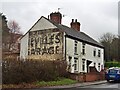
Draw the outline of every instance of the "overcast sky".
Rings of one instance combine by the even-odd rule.
[[[103,33],[110,32],[114,34],[118,34],[118,1],[120,0],[18,0],[1,0],[0,3],[0,12],[1,12],[5,15],[6,15],[8,21],[10,20],[14,20],[19,23],[22,32],[25,33],[29,30],[34,23],[42,16],[48,17],[48,15],[52,12],[58,11],[58,8],[61,8],[60,11],[65,17],[62,18],[62,24],[69,26],[72,19],[78,19],[78,20],[81,24],[81,31],[84,32],[92,37],[97,40]]]

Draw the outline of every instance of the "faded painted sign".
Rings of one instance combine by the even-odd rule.
[[[29,36],[28,51],[28,55],[40,55],[38,56],[48,55],[59,54],[63,53],[63,32],[59,32],[58,30],[38,30],[40,31],[35,31],[29,32]]]

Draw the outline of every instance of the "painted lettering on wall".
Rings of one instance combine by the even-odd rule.
[[[33,31],[29,32],[29,39],[28,43],[29,41],[28,46],[28,55],[38,55],[51,54],[49,55],[54,54],[59,54],[63,52],[63,34],[64,33],[53,30],[52,31],[50,30],[46,30],[42,31],[41,30],[37,31]]]

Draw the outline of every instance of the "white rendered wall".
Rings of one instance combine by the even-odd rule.
[[[27,58],[28,54],[28,37],[29,37],[28,33],[21,39],[20,44],[20,58],[23,59]]]
[[[42,30],[47,29],[49,29],[58,28],[55,26],[46,19],[43,17],[33,26],[33,29],[32,27],[30,31]]]
[[[28,46],[29,32],[32,31],[43,30],[48,29],[52,29],[57,27],[55,26],[46,19],[43,17],[40,18],[42,19],[39,19],[36,23],[30,30],[30,31],[25,34],[25,36],[23,36],[20,42],[21,42],[20,49],[20,58],[25,58],[23,59],[27,58],[28,54]]]
[[[77,57],[78,59],[78,73],[81,72],[88,72],[87,71],[87,60],[92,61],[92,63],[88,66],[94,66],[94,63],[96,63],[96,69],[99,71],[101,71],[101,68],[104,67],[104,50],[101,48],[87,44],[86,42],[85,47],[85,55],[82,54],[82,42],[78,41],[78,45],[77,50],[78,48],[77,53],[79,55],[74,55],[74,44],[75,40],[68,38],[66,38],[66,55],[67,53],[66,57],[67,61],[69,61],[68,58],[70,55],[72,57],[71,64],[74,65],[74,57]],[[83,71],[82,70],[82,59],[85,59],[85,70]],[[72,73],[76,72],[74,70],[74,66],[72,66],[71,69],[71,73]],[[98,50],[102,51],[101,52],[101,54],[99,58],[98,56]],[[96,56],[93,55],[93,52],[95,48],[96,50]],[[98,63],[100,63],[100,70],[98,70]]]

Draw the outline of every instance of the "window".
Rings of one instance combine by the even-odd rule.
[[[69,61],[69,65],[71,65],[71,61],[72,57],[70,56],[68,57]]]
[[[85,52],[85,43],[82,43],[82,53],[84,56]]]
[[[68,66],[68,71],[70,71],[71,67],[71,61],[72,57],[70,56],[67,58],[69,59]]]
[[[93,54],[94,58],[96,55],[96,49],[94,49]]]
[[[94,67],[96,67],[96,63],[94,61]]]
[[[99,49],[98,51],[98,57],[102,56],[101,55],[101,53]]]
[[[82,71],[85,71],[85,59],[82,59]]]
[[[74,70],[76,71],[78,66],[77,65],[78,58],[74,58]]]
[[[75,41],[74,53],[75,54],[77,54],[77,49],[78,43],[79,42]]]
[[[98,69],[100,72],[100,63],[98,63]]]

